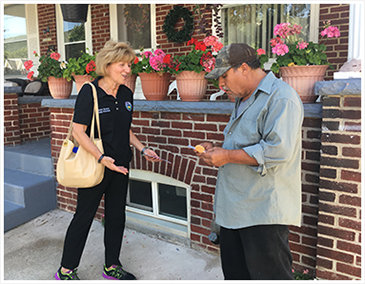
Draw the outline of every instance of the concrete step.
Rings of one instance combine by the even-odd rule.
[[[7,231],[47,212],[56,208],[57,204],[56,190],[54,176],[53,165],[51,155],[50,139],[44,139],[39,141],[30,142],[12,147],[8,146],[4,147],[4,230]]]
[[[56,197],[55,182],[53,177],[43,176],[5,168],[4,171],[4,230],[6,231],[11,229],[36,217],[56,208],[57,202]]]
[[[10,169],[33,173],[35,174],[47,176],[53,176],[54,172],[52,160],[51,156],[50,139],[43,139],[38,141],[30,142],[20,145],[12,146],[4,146],[4,167]]]

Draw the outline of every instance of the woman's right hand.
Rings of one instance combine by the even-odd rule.
[[[112,158],[108,156],[104,156],[101,161],[101,162],[103,165],[111,170],[121,173],[125,175],[128,173],[128,169],[122,166],[117,166],[113,163],[116,161]]]

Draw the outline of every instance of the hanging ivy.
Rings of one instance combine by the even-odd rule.
[[[194,31],[194,21],[192,13],[187,8],[180,6],[174,6],[173,10],[170,10],[164,21],[163,30],[167,36],[167,38],[171,41],[179,43],[185,42],[191,39],[191,37]],[[177,22],[181,18],[186,22],[181,30],[177,32],[174,28]]]

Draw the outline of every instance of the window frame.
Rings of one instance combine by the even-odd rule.
[[[190,199],[191,187],[184,183],[169,177],[156,173],[148,171],[133,169],[129,169],[129,180],[136,180],[148,183],[151,183],[152,197],[152,211],[148,211],[126,205],[126,211],[142,215],[156,219],[184,226],[187,228],[187,233],[183,236],[188,238],[190,235]],[[186,192],[186,199],[187,219],[185,220],[180,219],[171,217],[164,215],[159,214],[159,205],[158,184],[160,183],[185,188]],[[127,199],[127,204],[129,200],[129,190],[128,188]]]
[[[65,47],[66,45],[64,37],[64,29],[62,12],[60,4],[55,4],[56,12],[56,18],[57,40],[57,48],[58,54],[59,52],[61,56],[60,60],[62,61],[66,60],[66,51]],[[92,40],[91,21],[91,8],[89,7],[87,16],[87,20],[85,23],[85,48],[84,52],[87,52],[87,48],[90,54],[94,53],[93,52]],[[84,41],[79,41],[77,42],[73,42],[72,44],[83,42]]]

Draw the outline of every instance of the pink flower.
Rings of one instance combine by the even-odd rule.
[[[27,71],[31,68],[33,67],[33,61],[32,60],[28,60],[24,62],[24,66]]]
[[[212,35],[210,36],[209,36],[204,39],[204,43],[207,47],[212,46],[214,46],[217,41],[218,41],[218,37]]]
[[[289,52],[289,49],[287,45],[285,44],[280,43],[278,44],[274,47],[273,48],[272,50],[273,54],[281,55],[282,56]]]
[[[36,51],[33,51],[34,56],[36,53],[37,55]]]
[[[151,58],[150,56],[149,62],[152,68],[157,71],[162,71],[162,68],[165,67],[165,64],[163,64],[163,60],[164,56],[152,56]]]
[[[287,37],[288,36],[290,32],[290,28],[289,28],[291,24],[289,23],[280,23],[282,24],[277,24],[274,28],[274,35],[278,35],[283,38]]]
[[[279,38],[281,37],[277,37],[270,40],[271,47],[273,47],[277,45],[279,43],[283,43],[281,39]]]
[[[212,51],[215,52],[219,52],[223,47],[223,43],[219,42],[216,42],[212,47]]]
[[[307,269],[303,271],[303,274],[308,274],[309,272],[309,270]]]
[[[258,50],[257,48],[257,53],[259,56],[267,53],[266,52],[264,49],[260,48]]]
[[[51,58],[57,60],[58,61],[60,59],[61,55],[59,53],[55,52],[53,52],[50,56]]]
[[[303,41],[299,42],[298,42],[297,46],[296,46],[299,50],[304,49],[309,45],[307,42]]]
[[[165,54],[161,49],[156,49],[154,53],[154,54],[158,56],[163,55],[164,58]]]
[[[330,26],[326,28],[321,32],[321,34],[322,36],[327,35],[329,38],[336,37],[336,38],[340,36],[340,33],[338,28],[336,27]]]
[[[34,71],[30,71],[27,75],[27,77],[30,81],[31,80],[34,74]]]
[[[301,33],[302,27],[301,25],[294,24],[292,30],[291,30],[294,36],[294,34],[299,34]]]
[[[144,57],[148,59],[148,57],[149,59],[152,54],[152,52],[148,51],[146,51],[142,53],[142,57]]]

